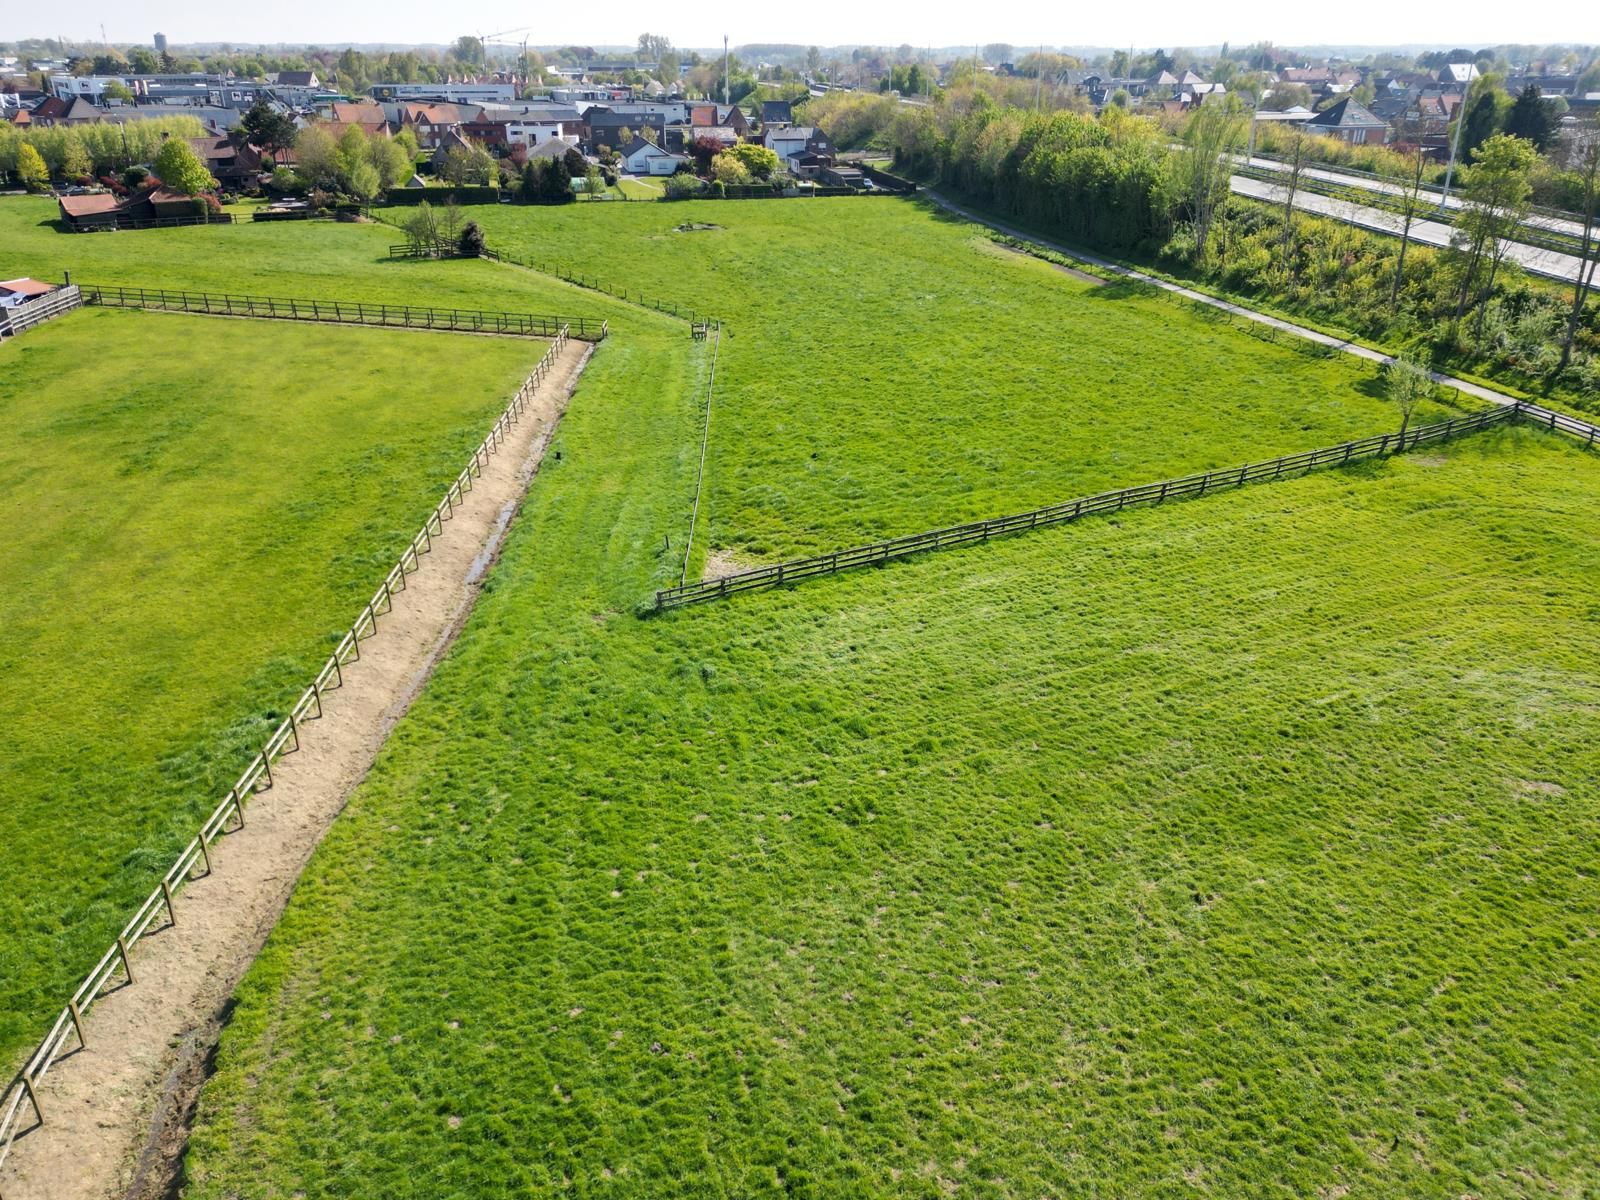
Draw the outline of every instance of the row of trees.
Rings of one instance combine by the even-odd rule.
[[[930,105],[886,105],[879,97],[824,97],[809,112],[840,145],[871,144],[893,152],[898,169],[958,188],[984,205],[1083,243],[1160,262],[1168,268],[1395,344],[1425,337],[1436,353],[1584,390],[1600,384],[1600,321],[1587,288],[1563,289],[1524,278],[1507,255],[1512,236],[1527,213],[1539,157],[1531,140],[1495,133],[1474,151],[1460,176],[1463,201],[1455,245],[1445,251],[1413,245],[1409,230],[1429,203],[1421,158],[1390,153],[1383,161],[1400,194],[1405,236],[1387,238],[1302,214],[1294,202],[1312,138],[1284,143],[1286,197],[1273,207],[1234,196],[1229,182],[1247,133],[1247,116],[1227,106],[1204,105],[1191,116],[1178,141],[1157,122],[1109,107],[1097,118],[1069,112],[1046,113],[997,104],[981,86],[952,89]],[[1585,264],[1596,255],[1596,182],[1600,132],[1591,131],[1568,165],[1588,231],[1581,241]]]
[[[32,152],[27,161],[42,164],[46,176],[39,187],[52,180],[64,183],[75,183],[105,176],[118,175],[134,164],[153,163],[165,141],[202,137],[204,130],[197,118],[176,117],[124,123],[20,129],[10,122],[0,121],[0,181],[25,182],[19,166],[25,148]]]

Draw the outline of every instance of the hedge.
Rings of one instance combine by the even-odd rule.
[[[387,204],[413,207],[425,201],[431,204],[446,203],[452,196],[460,204],[489,203],[498,203],[502,192],[498,187],[478,185],[453,186],[417,188],[394,187],[387,191]]]

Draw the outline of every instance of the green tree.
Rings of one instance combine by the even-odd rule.
[[[260,99],[244,114],[240,123],[249,143],[270,154],[295,146],[297,130],[293,119],[275,109],[265,99]]]
[[[1526,139],[1541,153],[1545,150],[1555,131],[1557,120],[1551,108],[1542,98],[1537,86],[1530,83],[1521,92],[1507,114],[1504,131],[1509,135]]]
[[[1475,291],[1480,302],[1490,295],[1513,233],[1527,214],[1531,190],[1531,172],[1537,157],[1531,142],[1498,133],[1479,146],[1473,165],[1465,172],[1464,202],[1453,237],[1466,251],[1455,314],[1458,323]],[[1481,337],[1484,309],[1480,307],[1475,331]]]
[[[1503,120],[1502,107],[1505,101],[1499,76],[1485,75],[1474,81],[1464,106],[1464,114],[1460,119],[1465,122],[1461,132],[1460,153],[1468,161],[1475,150],[1500,130]]]
[[[1427,364],[1415,350],[1407,350],[1384,365],[1383,372],[1383,383],[1385,394],[1400,410],[1402,421],[1399,432],[1400,445],[1403,450],[1406,431],[1415,406],[1431,394],[1433,383]]]
[[[1243,142],[1245,121],[1231,103],[1227,105],[1204,105],[1193,113],[1185,130],[1183,151],[1174,160],[1174,184],[1178,206],[1190,220],[1194,233],[1193,257],[1196,262],[1204,260],[1215,215],[1228,196],[1234,156]]]
[[[83,142],[76,138],[67,140],[66,154],[61,157],[61,175],[68,179],[81,179],[93,169],[88,150],[83,149]]]
[[[571,174],[564,157],[547,160],[541,179],[541,199],[550,203],[568,203],[574,201],[574,194],[571,187]]]
[[[49,173],[42,157],[32,145],[25,142],[18,148],[16,172],[21,183],[28,191],[42,191],[48,186]]]
[[[215,186],[215,182],[199,157],[187,141],[181,138],[171,137],[163,143],[153,164],[155,173],[168,189],[192,196]]]
[[[715,182],[727,185],[745,185],[751,181],[751,173],[740,159],[729,152],[722,152],[713,157],[710,167],[711,178]]]
[[[350,194],[358,200],[367,201],[376,196],[382,185],[378,170],[369,162],[362,161],[355,165],[348,178],[348,189]]]
[[[486,248],[486,241],[483,231],[475,221],[469,221],[462,230],[457,242],[458,250],[463,257],[475,258],[482,256]]]
[[[750,175],[757,179],[766,180],[780,167],[780,161],[776,152],[769,148],[755,143],[739,143],[724,153],[729,155],[742,164]]]
[[[431,247],[438,241],[438,230],[435,215],[431,205],[424,199],[402,225],[410,245],[414,248],[421,249]]]
[[[113,80],[104,87],[103,94],[107,99],[115,100],[125,103],[131,103],[134,99],[134,94],[127,86],[119,81]]]
[[[543,181],[544,161],[535,159],[525,162],[518,187],[518,198],[527,203],[539,202],[543,197]]]
[[[336,187],[340,168],[337,142],[322,124],[312,124],[298,131],[295,143],[296,170],[300,177],[313,187],[326,189]]]

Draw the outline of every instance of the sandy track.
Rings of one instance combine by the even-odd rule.
[[[186,1125],[234,988],[277,921],[309,856],[461,627],[593,347],[571,340],[521,420],[401,592],[396,593],[393,613],[379,618],[379,634],[363,642],[360,660],[344,667],[345,686],[325,695],[323,718],[301,725],[302,748],[273,766],[275,785],[247,806],[245,828],[217,842],[214,874],[190,883],[177,899],[177,923],[146,937],[133,953],[134,984],[105,994],[85,1021],[88,1046],[59,1060],[38,1090],[47,1122],[18,1137],[0,1181],[3,1200],[101,1200],[115,1196],[165,1196],[186,1136]]]

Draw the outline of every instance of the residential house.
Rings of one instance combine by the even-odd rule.
[[[789,125],[793,123],[792,102],[785,100],[770,100],[762,102],[760,116],[761,125],[764,129],[770,126],[781,125]]]
[[[46,127],[86,125],[98,122],[106,113],[82,97],[68,100],[57,97],[49,97],[33,109],[30,115],[32,125]]]
[[[658,113],[617,113],[605,108],[594,107],[587,110],[584,115],[587,126],[587,144],[592,150],[600,146],[619,147],[624,144],[623,129],[661,145],[665,140],[665,117]]]
[[[1352,144],[1385,144],[1389,138],[1389,125],[1351,98],[1346,96],[1324,111],[1315,114],[1304,123],[1304,129],[1316,135],[1335,137]]]
[[[333,101],[326,106],[328,122],[335,137],[340,136],[349,125],[359,126],[369,136],[389,133],[389,125],[386,110],[379,104],[368,102],[349,102]]]
[[[820,129],[809,126],[790,126],[766,131],[761,142],[775,152],[781,161],[785,162],[795,155],[810,153],[833,156],[833,148]]]
[[[641,138],[621,153],[623,169],[630,174],[660,176],[672,175],[688,160],[683,156],[672,154]]]
[[[258,181],[263,169],[262,155],[250,144],[236,145],[228,135],[186,139],[224,190],[238,190],[252,185]]]
[[[411,129],[420,149],[437,149],[445,140],[448,135],[468,119],[475,119],[481,110],[473,110],[471,117],[466,116],[455,104],[426,104],[406,103],[399,106],[399,124],[401,129]]]
[[[309,110],[325,92],[326,86],[318,77],[314,70],[299,71],[281,71],[272,77],[271,92],[283,103],[299,110]]]
[[[1443,89],[1450,91],[1463,91],[1480,76],[1475,63],[1452,63],[1440,69],[1437,80]]]
[[[696,104],[690,107],[689,124],[694,127],[714,127],[725,126],[734,129],[738,137],[745,137],[750,131],[749,122],[742,109],[738,105]]]
[[[738,132],[728,125],[691,128],[691,141],[708,140],[718,143],[721,149],[728,149],[738,144],[740,140]]]

